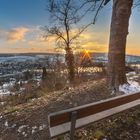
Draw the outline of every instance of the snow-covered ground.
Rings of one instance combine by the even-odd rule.
[[[140,84],[134,80],[140,77],[140,75],[135,72],[131,72],[127,74],[128,83],[123,85],[120,85],[119,87],[119,91],[121,91],[127,94],[136,93],[136,92],[140,92]]]
[[[16,93],[12,92],[11,91],[10,89],[11,89],[15,86],[16,80],[15,81],[13,77],[12,81],[7,82],[2,84],[0,87],[0,96],[10,95],[14,95]],[[37,86],[40,86],[41,76],[36,76],[38,77],[35,77],[31,80],[37,81]],[[28,81],[19,80],[21,81],[18,82],[16,83],[20,85],[20,82],[22,82],[22,84],[28,84]],[[20,87],[19,91],[17,92],[19,93],[23,93],[21,92],[25,91],[25,87]]]
[[[128,81],[128,84],[120,85],[119,90],[127,94],[135,93],[140,92],[140,86],[138,82],[132,81]]]
[[[12,93],[7,89],[0,89],[0,96],[3,95],[8,95]]]
[[[50,62],[53,62],[55,58],[56,60],[57,58],[57,56],[53,55],[35,55],[31,56],[23,55],[17,55],[13,56],[8,56],[4,57],[0,56],[0,63],[11,62],[23,62],[27,61],[34,62],[41,59],[45,59],[48,58]],[[63,63],[64,62],[64,58],[65,58],[62,54],[60,57],[59,55],[59,61],[60,59]]]
[[[0,57],[0,62],[3,63],[1,62],[13,61],[11,62],[16,61],[21,62],[28,61],[29,60],[34,61],[38,59],[38,57],[26,56],[12,56],[10,57]]]
[[[14,94],[8,90],[12,87],[13,87],[15,82],[13,81],[8,82],[10,83],[5,83],[1,86],[0,87],[0,95],[5,95]]]

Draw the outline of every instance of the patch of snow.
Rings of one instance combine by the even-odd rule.
[[[22,81],[22,83],[27,84],[29,82],[27,81]]]
[[[20,88],[21,93],[23,91],[25,91],[25,88]]]
[[[119,91],[121,91],[127,94],[136,93],[136,92],[140,92],[140,86],[138,82],[132,81],[128,81],[128,84],[120,85],[119,87]]]
[[[22,135],[25,135],[25,132],[23,130]]]
[[[44,123],[43,125],[39,126],[39,129],[40,131],[44,129],[46,126]]]
[[[17,131],[20,133],[20,131],[21,133],[23,129],[29,126],[27,125],[23,125],[19,127]]]
[[[25,132],[24,137],[27,137],[27,134]]]
[[[133,80],[135,78],[139,78],[139,75],[135,75],[134,77],[133,75]]]
[[[8,121],[6,121],[4,125],[7,127],[8,127]]]
[[[37,126],[33,126],[32,129],[32,134],[34,134],[36,132]]]
[[[35,132],[34,128],[32,131],[32,134],[36,133]]]
[[[3,84],[3,88],[8,88],[13,86],[15,84],[12,82],[7,83]]]
[[[33,126],[32,129],[37,129],[37,126]]]
[[[0,90],[0,95],[5,95],[14,94],[9,91],[10,90],[5,89],[1,89],[3,90]]]
[[[136,75],[136,72],[130,72],[125,75],[128,76]]]
[[[40,86],[40,82],[37,82],[37,86],[39,87]]]
[[[3,106],[5,103],[6,102],[0,102],[1,105]]]
[[[103,138],[102,140],[107,140],[107,138]]]

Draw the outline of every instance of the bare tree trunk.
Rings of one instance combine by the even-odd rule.
[[[133,2],[133,0],[113,0],[113,9],[111,26],[110,33],[109,51],[108,56],[108,83],[110,88],[114,88],[112,89],[118,90],[119,85],[121,85],[128,82],[127,81],[125,67],[125,57],[126,41],[128,33],[129,21],[129,19],[131,14],[131,10]]]
[[[73,52],[71,48],[67,47],[66,50],[66,56],[65,57],[68,69],[68,73],[70,82],[72,83],[74,81],[75,75],[75,70],[74,61],[74,57]]]

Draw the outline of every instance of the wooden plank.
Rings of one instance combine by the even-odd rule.
[[[126,104],[130,102],[132,102],[136,100],[140,99],[140,93],[133,93],[135,94],[128,95],[124,95],[117,97],[116,97],[102,101],[95,103],[82,106],[73,108],[71,109],[66,110],[55,113],[53,113],[49,115],[49,119],[50,127],[52,127],[65,123],[70,122],[71,118],[70,119],[71,114],[73,111],[77,111],[77,119],[78,119],[92,115],[93,115],[100,112],[114,108],[118,106],[120,106],[124,104]]]
[[[112,108],[98,113],[88,116],[81,118],[76,120],[76,128],[80,128],[90,124],[92,123],[100,120],[115,114],[128,109],[138,105],[140,105],[140,99],[137,99],[137,100],[127,103],[123,105]],[[59,135],[63,134],[70,131],[71,123],[69,122],[65,123],[64,123],[50,128],[50,133],[51,137],[55,137]]]

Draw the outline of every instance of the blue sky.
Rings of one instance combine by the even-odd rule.
[[[45,10],[46,6],[46,0],[0,0],[0,25],[5,28],[9,28],[15,26],[20,26],[24,25],[31,26],[35,25],[44,24],[47,22],[47,11]]]
[[[49,42],[44,42],[40,40],[40,39],[42,35],[41,31],[39,29],[40,26],[43,26],[49,24],[50,19],[48,14],[46,10],[46,4],[47,0],[0,0],[0,52],[4,52],[4,53],[8,51],[13,52],[46,52],[50,50],[51,52],[52,48],[51,49],[52,44]],[[111,18],[111,4],[110,4],[104,8],[98,17],[96,24],[88,29],[84,34],[83,39],[85,39],[84,43],[85,43],[83,46],[94,51],[94,50],[98,52],[107,51],[108,42],[109,38],[109,30]],[[139,22],[140,24],[140,10],[138,9],[134,9],[133,12],[130,22],[130,34],[128,38],[127,48],[129,54],[130,53],[135,54],[136,50],[138,55],[139,55],[140,49],[139,47],[140,43],[139,39],[140,33]],[[51,42],[53,41],[50,38]]]

